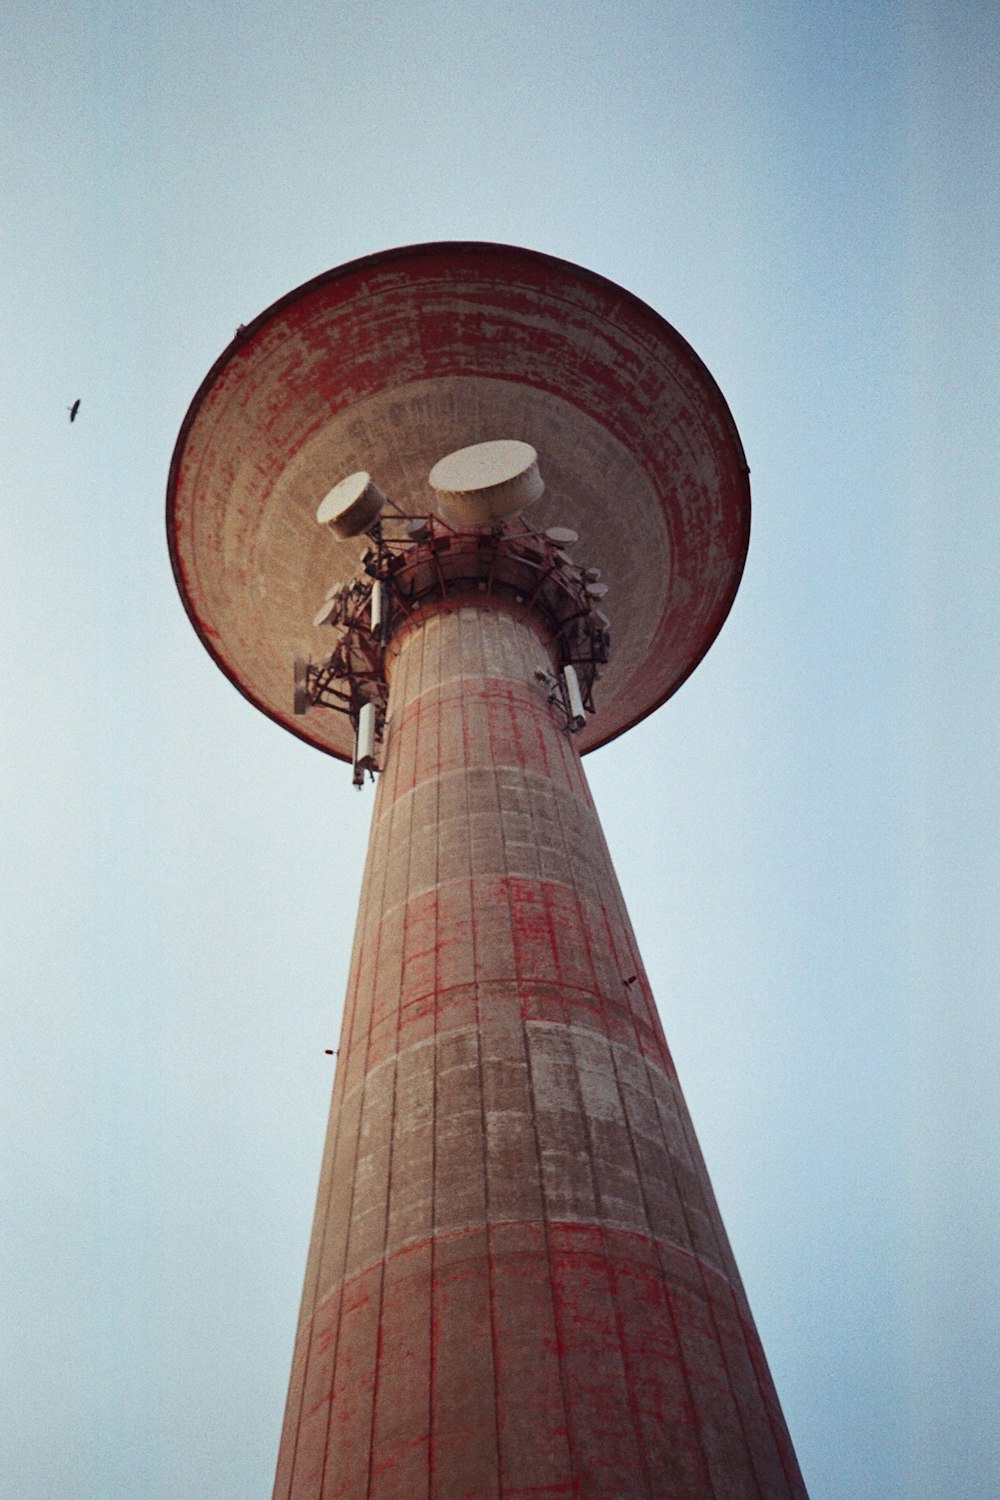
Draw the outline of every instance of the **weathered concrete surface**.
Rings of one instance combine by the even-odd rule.
[[[533,672],[551,665],[536,633],[498,608],[481,605],[440,614],[394,643],[385,762],[377,797],[275,1491],[276,1500],[549,1500],[572,1496],[585,1500],[800,1500],[806,1493],[677,1081],[578,756]]]
[[[547,491],[530,513],[533,525],[565,524],[578,532],[589,563],[603,569],[615,647],[596,710],[581,737],[582,751],[603,743],[663,702],[699,662],[725,620],[742,573],[749,529],[749,485],[742,447],[726,403],[696,354],[670,325],[629,293],[582,269],[534,252],[484,244],[442,244],[388,252],[333,271],[290,294],[247,326],[217,362],[192,403],[177,441],[168,488],[168,534],[176,577],[190,617],[213,658],[249,699],[292,732],[333,754],[351,759],[351,726],[338,714],[293,717],[291,661],[328,654],[328,634],[310,623],[330,584],[355,572],[357,544],[334,541],[315,521],[316,508],[333,484],[354,471],[369,471],[382,490],[403,507],[423,514],[436,503],[427,482],[431,466],[454,449],[489,440],[518,438],[536,448]]]

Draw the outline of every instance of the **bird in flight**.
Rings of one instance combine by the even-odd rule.
[[[81,403],[80,398],[77,398],[68,409],[69,411],[69,419],[71,423],[76,419]]]

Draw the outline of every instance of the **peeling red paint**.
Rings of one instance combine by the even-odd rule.
[[[335,755],[349,756],[349,742],[335,717],[293,718],[287,673],[336,564],[314,535],[315,474],[329,466],[331,480],[363,464],[404,504],[423,491],[427,458],[494,433],[477,429],[494,405],[532,429],[524,435],[562,472],[558,519],[584,535],[592,562],[620,580],[611,607],[616,638],[631,643],[608,668],[604,701],[582,739],[584,749],[603,743],[665,700],[697,665],[723,623],[740,580],[749,532],[749,489],[742,447],[724,400],[696,354],[662,318],[619,287],[568,263],[512,247],[453,244],[412,247],[341,268],[290,294],[251,323],[211,370],[184,420],[168,483],[168,533],[177,581],[192,621],[218,663],[242,693],[284,727]],[[613,483],[615,511],[642,491],[634,525],[608,527],[608,463],[622,468]],[[355,453],[353,429],[358,413],[371,413],[365,453]],[[464,388],[468,407],[451,433],[448,412]],[[437,387],[447,408],[428,416],[427,386]],[[250,569],[242,586],[231,571],[234,554]],[[319,590],[298,613],[298,588]],[[484,381],[490,383],[491,404],[471,392]]]

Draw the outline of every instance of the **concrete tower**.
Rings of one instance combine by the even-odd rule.
[[[174,570],[192,622],[234,685],[281,725],[379,780],[275,1489],[276,1500],[791,1500],[806,1493],[668,1050],[579,758],[661,704],[697,665],[722,625],[741,577],[749,525],[748,469],[724,398],[688,344],[647,306],[599,277],[539,254],[492,245],[446,243],[390,252],[336,270],[289,295],[240,332],[205,380],[183,424],[169,479],[168,522]]]

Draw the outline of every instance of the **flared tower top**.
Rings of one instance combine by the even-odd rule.
[[[596,710],[577,740],[584,752],[605,743],[662,704],[696,667],[721,628],[739,586],[749,535],[749,474],[735,423],[711,375],[685,340],[645,303],[600,276],[548,255],[508,246],[458,241],[384,251],[325,273],[285,296],[240,331],[211,369],[188,410],[174,452],[168,483],[167,523],[173,570],[190,619],[217,664],[249,700],[288,730],[334,756],[351,760],[354,734],[345,715],[329,712],[293,717],[292,660],[325,655],[327,636],[311,622],[332,584],[356,571],[358,540],[339,543],[316,520],[317,504],[344,474],[369,470],[381,490],[404,511],[425,514],[436,507],[428,473],[443,456],[472,443],[513,438],[536,448],[546,490],[526,517],[533,527],[563,526],[579,533],[578,560],[601,569],[609,590],[602,606],[611,621],[612,652],[595,691]]]

